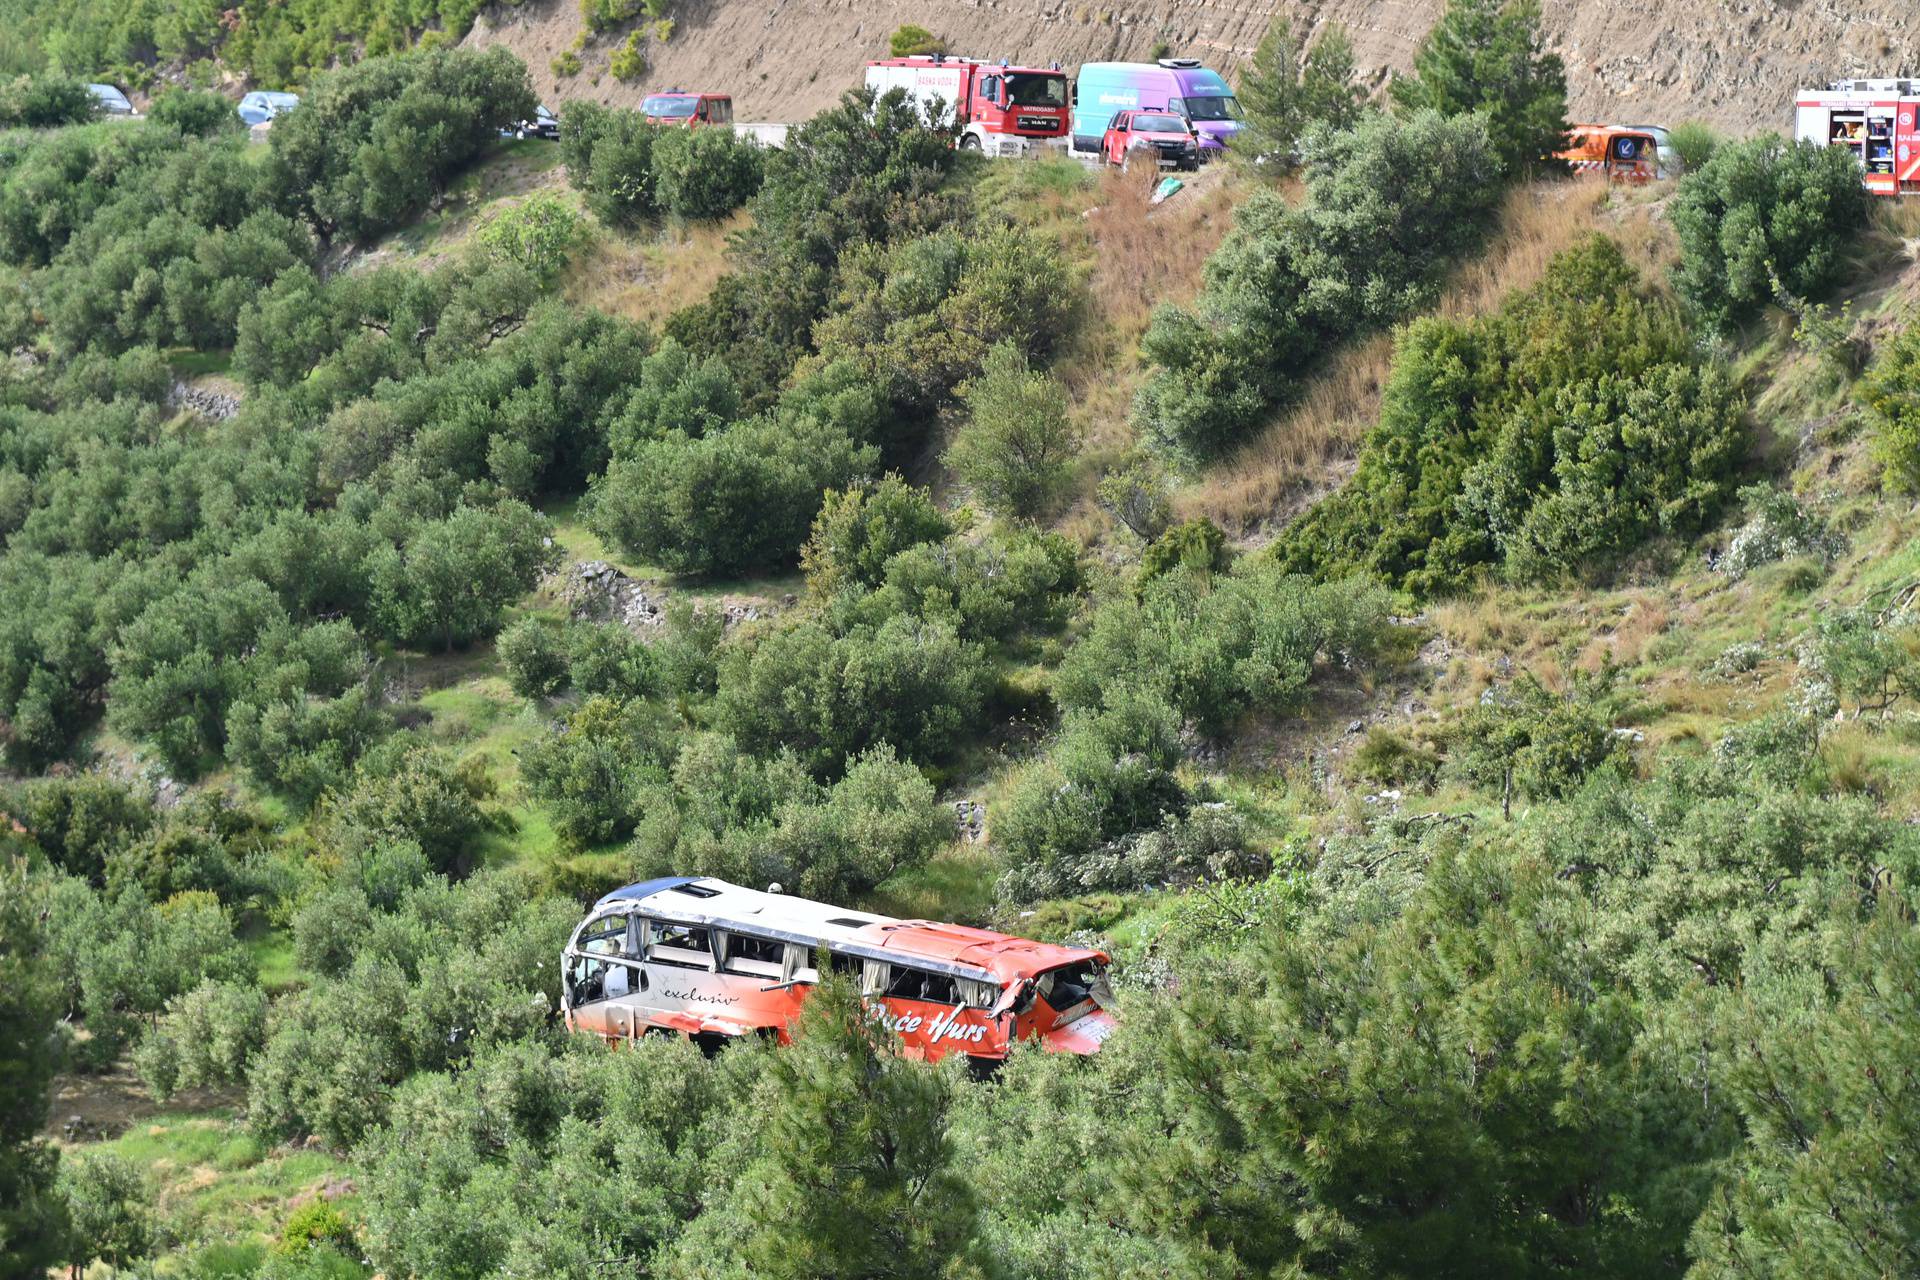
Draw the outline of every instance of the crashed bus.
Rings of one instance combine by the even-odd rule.
[[[1004,1059],[1017,1041],[1030,1040],[1053,1052],[1095,1053],[1114,1027],[1105,952],[1047,944],[965,926],[887,917],[707,878],[667,877],[630,885],[603,896],[570,937],[562,962],[562,1002],[568,1027],[620,1044],[647,1034],[681,1034],[709,1047],[749,1034],[786,1041],[807,995],[824,974],[843,974],[858,985],[871,1016],[897,1035],[907,1056],[935,1060],[955,1051],[988,1062]]]

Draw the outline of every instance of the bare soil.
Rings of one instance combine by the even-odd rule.
[[[1144,59],[1163,42],[1175,56],[1198,56],[1231,77],[1277,15],[1289,16],[1296,31],[1314,33],[1335,22],[1349,29],[1366,83],[1380,88],[1393,70],[1404,70],[1445,0],[923,0],[691,0],[675,6],[670,38],[643,37],[650,66],[640,79],[623,84],[607,73],[609,54],[625,40],[628,28],[589,40],[580,51],[581,74],[560,79],[550,65],[584,30],[576,0],[529,0],[483,14],[467,42],[505,45],[524,58],[551,107],[579,97],[631,107],[649,92],[674,87],[731,93],[739,120],[799,121],[834,103],[843,90],[860,82],[865,61],[886,54],[888,36],[902,24],[918,24],[948,38],[957,53],[1037,64]],[[1548,41],[1566,60],[1575,118],[1627,123],[1666,123],[1699,118],[1736,134],[1789,128],[1795,89],[1839,77],[1920,74],[1920,31],[1911,0],[1702,0],[1543,0]]]

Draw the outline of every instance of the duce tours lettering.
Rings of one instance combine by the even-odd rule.
[[[978,1043],[982,1041],[988,1029],[984,1024],[965,1025],[958,1022],[959,1009],[943,1012],[927,1020],[917,1014],[892,1015],[882,1005],[869,1006],[870,1015],[882,1025],[898,1034],[905,1035],[918,1032],[925,1026],[926,1036],[930,1041],[951,1040],[958,1042]]]

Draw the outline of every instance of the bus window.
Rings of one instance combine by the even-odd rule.
[[[625,915],[614,915],[597,920],[584,931],[579,940],[579,947],[582,951],[603,955],[619,955],[624,953],[628,919]]]
[[[958,1003],[954,980],[948,976],[902,966],[895,966],[886,993],[889,997],[949,1004]]]
[[[712,951],[709,928],[655,920],[648,923],[648,958],[650,962],[677,967],[712,971]]]
[[[724,969],[728,972],[778,979],[782,976],[784,947],[781,943],[747,934],[724,933]]]
[[[1098,976],[1096,964],[1090,960],[1050,970],[1040,975],[1036,988],[1041,999],[1057,1013],[1065,1013],[1090,1000]]]

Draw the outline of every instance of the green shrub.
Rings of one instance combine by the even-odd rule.
[[[662,741],[660,717],[641,702],[620,702],[606,695],[587,698],[566,717],[564,728],[521,749],[521,769],[529,790],[552,812],[554,828],[576,848],[600,844],[629,836],[642,816],[648,788],[665,780],[664,756],[668,743]]]
[[[218,93],[184,89],[174,89],[154,98],[148,113],[151,120],[175,129],[188,136],[207,136],[218,132],[237,130],[242,123],[230,100]]]
[[[653,147],[651,159],[656,197],[661,208],[677,216],[692,219],[717,219],[742,206],[759,190],[763,177],[763,154],[758,144],[725,128],[664,129]]]
[[[912,24],[905,24],[895,30],[889,38],[890,56],[897,58],[921,55],[944,53],[948,51],[948,45],[945,39],[935,35],[925,28]]]
[[[680,573],[723,573],[795,561],[826,490],[841,488],[874,466],[876,451],[862,442],[880,413],[872,390],[838,375],[789,395],[775,413],[741,422],[719,433],[691,440],[680,431],[638,444],[596,481],[588,501],[589,526],[640,560]]]
[[[1718,147],[1704,166],[1680,179],[1668,214],[1680,241],[1682,256],[1673,281],[1679,294],[1711,325],[1728,326],[1748,320],[1774,296],[1776,280],[1794,296],[1818,302],[1839,283],[1851,236],[1865,224],[1867,205],[1857,162],[1845,149],[1767,135]]]
[[[1365,669],[1392,646],[1388,595],[1379,588],[1351,582],[1318,584],[1279,572],[1271,563],[1254,563],[1232,576],[1213,577],[1183,569],[1145,582],[1137,597],[1119,597],[1101,606],[1053,680],[1056,699],[1067,709],[1094,709],[1107,705],[1111,690],[1147,690],[1209,734],[1223,732],[1243,713],[1288,714],[1305,704],[1313,678],[1322,665]]]
[[[964,391],[969,418],[955,437],[943,460],[991,512],[1031,520],[1044,514],[1058,502],[1065,491],[1082,436],[1068,416],[1066,389],[1045,371],[1032,369],[1020,347],[1004,342],[993,347]]]
[[[1909,323],[1886,343],[1860,385],[1858,396],[1867,407],[1873,432],[1875,454],[1882,464],[1889,487],[1902,491],[1920,490],[1920,324]]]
[[[569,677],[568,640],[561,629],[544,619],[528,615],[504,630],[496,643],[496,652],[507,669],[510,686],[521,696],[531,698],[551,696],[566,687]]]
[[[448,755],[433,748],[398,738],[362,760],[350,789],[330,800],[321,816],[322,827],[338,848],[365,849],[383,841],[404,840],[416,844],[436,871],[451,872],[463,867],[487,821],[479,806],[481,779],[456,767]]]
[[[73,1261],[82,1268],[96,1258],[119,1270],[140,1261],[151,1253],[158,1241],[151,1200],[138,1168],[123,1158],[106,1151],[75,1152],[61,1162],[60,1184],[66,1199],[72,1227]]]
[[[646,73],[648,64],[643,42],[643,33],[637,30],[630,33],[622,44],[609,57],[609,71],[619,81],[626,82],[637,80]]]
[[[1154,830],[1186,814],[1192,800],[1173,773],[1179,761],[1179,713],[1153,692],[1117,677],[1106,686],[1102,711],[1073,711],[1045,756],[1020,770],[992,808],[990,826],[1002,869],[995,893],[1014,903],[1078,892],[1080,887],[1113,879],[1136,886],[1142,880],[1123,860],[1119,869],[1092,861],[1099,849],[1134,833]],[[1159,868],[1150,866],[1141,870],[1149,879]]]
[[[495,217],[479,233],[480,242],[489,255],[498,260],[520,265],[541,280],[549,280],[565,267],[580,235],[580,219],[574,209],[552,193],[537,193]]]
[[[1144,550],[1139,577],[1144,582],[1181,568],[1204,574],[1225,571],[1231,564],[1233,553],[1227,542],[1225,532],[1205,517],[1199,517],[1166,530]]]
[[[314,1198],[292,1212],[283,1226],[275,1246],[276,1252],[285,1255],[299,1254],[326,1244],[349,1254],[357,1251],[357,1242],[352,1224],[342,1211],[324,1199]]]
[[[1596,674],[1576,673],[1568,690],[1556,694],[1527,673],[1504,688],[1493,689],[1462,721],[1452,735],[1449,764],[1456,773],[1483,788],[1504,793],[1508,788],[1531,800],[1566,796],[1579,787],[1592,772],[1604,766],[1625,767],[1631,758],[1626,739],[1613,732],[1613,720],[1620,708],[1614,688],[1616,673],[1610,667]]]
[[[1683,172],[1693,172],[1705,167],[1721,143],[1721,136],[1711,126],[1699,121],[1685,121],[1669,130],[1669,143],[1679,159]]]
[[[1430,787],[1438,775],[1441,762],[1439,753],[1394,731],[1374,726],[1369,728],[1365,739],[1352,758],[1351,772],[1355,778],[1382,785]]]
[[[578,76],[584,67],[577,53],[572,50],[564,50],[550,61],[550,71],[556,79],[568,79]]]
[[[568,679],[581,693],[588,696],[605,695],[620,699],[642,698],[659,691],[662,681],[659,661],[652,646],[640,640],[620,624],[577,623],[568,629],[566,658]]]
[[[1102,477],[1097,487],[1097,501],[1105,510],[1143,542],[1151,543],[1166,531],[1173,518],[1168,479],[1164,471],[1150,455],[1136,452]]]
[[[54,76],[20,76],[0,84],[0,128],[46,128],[83,123],[98,115],[98,102],[83,81]]]
[[[497,140],[500,129],[532,115],[537,105],[525,66],[504,48],[484,50],[437,49],[401,57],[372,57],[317,76],[298,110],[276,121],[271,134],[271,166],[276,179],[318,235],[364,240],[417,215],[455,173]]]
[[[135,1046],[133,1065],[159,1102],[182,1090],[242,1083],[248,1063],[265,1042],[267,1007],[265,994],[253,984],[209,981],[170,1001],[158,1024]]]
[[[888,562],[897,554],[918,545],[943,541],[954,530],[951,522],[937,507],[930,491],[909,485],[896,474],[889,473],[877,484],[826,494],[800,558],[810,587],[817,596],[829,597],[845,589],[874,588],[885,580]]]
[[[896,615],[875,626],[858,625],[839,635],[819,622],[803,621],[723,649],[713,721],[716,727],[760,751],[791,750],[819,776],[836,776],[853,756],[885,743],[906,759],[917,761],[949,758],[979,723],[990,676],[986,656],[977,644],[962,639],[952,623]]]

